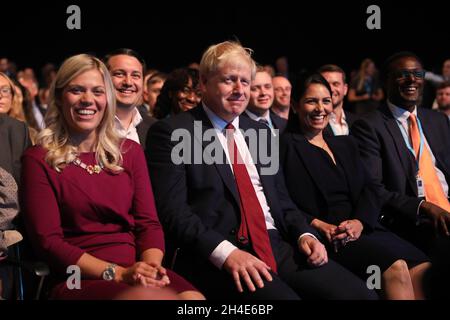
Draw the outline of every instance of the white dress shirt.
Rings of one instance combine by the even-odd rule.
[[[143,121],[143,119],[139,112],[137,108],[134,108],[132,121],[130,125],[127,129],[123,127],[123,126],[120,120],[117,116],[116,114],[115,119],[115,126],[118,133],[122,138],[125,138],[130,139],[140,144],[140,140],[137,131],[136,127]]]
[[[348,135],[349,135],[349,127],[347,121],[346,123],[346,118],[344,110],[342,110],[342,115],[341,120],[339,123],[336,115],[334,112],[330,113],[329,119],[329,123],[335,136]]]

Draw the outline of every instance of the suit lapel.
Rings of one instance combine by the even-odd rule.
[[[258,172],[259,177],[267,200],[270,205],[272,193],[268,190],[274,190],[269,187],[275,185],[273,179],[274,179],[274,175],[261,174],[261,162],[259,158],[259,154],[258,153],[255,155],[252,154],[252,159],[255,166]],[[269,128],[252,120],[246,115],[243,114],[239,120],[240,124],[239,125],[241,129],[245,132],[247,130],[256,130],[258,146],[258,151],[260,151],[261,143],[259,134],[259,130],[258,126],[264,126],[264,128],[259,128],[262,130],[267,130],[267,139],[271,139],[271,132]],[[248,136],[244,136],[247,145],[250,149],[250,142]],[[268,149],[271,145],[267,140],[267,147]]]
[[[393,138],[397,153],[399,157],[403,168],[405,172],[412,189],[413,190],[417,190],[415,178],[416,174],[415,169],[415,164],[411,153],[407,147],[405,143],[404,139],[397,122],[390,111],[387,106],[383,106],[379,108],[384,117],[386,127],[392,138]]]
[[[303,135],[297,134],[293,134],[294,143],[295,149],[299,157],[303,163],[310,177],[318,188],[324,198],[326,199],[324,192],[325,187],[323,179],[318,179],[318,177],[322,176],[321,168],[318,164],[319,162],[315,160],[317,154],[313,152],[313,148],[309,144],[307,140]]]
[[[213,161],[214,165],[215,166],[225,185],[229,190],[232,194],[236,201],[238,205],[240,204],[239,195],[233,173],[228,163],[216,163],[216,161]],[[213,129],[212,124],[207,115],[203,109],[204,108],[200,105],[193,111],[194,117],[196,121],[201,121],[202,125],[202,132],[203,134],[206,130]],[[205,139],[201,139],[202,147],[203,145],[202,152],[208,146],[210,145],[211,141],[205,141]],[[220,149],[222,153],[220,159],[226,159],[225,152],[222,147]]]

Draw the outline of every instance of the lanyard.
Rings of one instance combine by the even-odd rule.
[[[419,171],[419,164],[424,144],[424,136],[422,128],[421,123],[418,117],[416,115],[416,118],[418,126],[420,138],[419,154],[417,160],[416,157],[415,152],[409,141],[410,133],[409,135],[407,130],[406,133],[406,138],[407,136],[406,143],[407,147],[414,157],[414,158],[416,162],[417,175]],[[401,123],[401,128],[405,129]],[[409,129],[409,124],[408,127]]]

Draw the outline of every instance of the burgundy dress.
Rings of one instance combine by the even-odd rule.
[[[141,253],[150,248],[157,248],[164,251],[164,242],[163,231],[158,219],[144,154],[140,145],[130,140],[125,140],[122,145],[123,165],[124,171],[116,175],[103,169],[99,174],[90,174],[84,169],[73,164],[67,165],[60,174],[45,162],[46,150],[39,146],[30,147],[24,154],[22,160],[22,209],[29,238],[38,256],[49,264],[52,271],[53,279],[58,280],[50,296],[60,299],[109,299],[130,288],[127,284],[101,280],[81,280],[81,290],[68,290],[65,281],[69,275],[66,272],[68,266],[74,265],[85,252],[105,261],[125,267],[133,265]],[[196,290],[185,280],[168,269],[168,274],[171,281],[170,287],[176,291]],[[95,164],[95,153],[83,153],[78,157],[86,164]]]

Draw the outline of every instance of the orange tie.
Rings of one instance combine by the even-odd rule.
[[[440,207],[449,212],[450,212],[450,203],[444,192],[441,184],[436,173],[431,154],[424,142],[422,153],[419,160],[419,174],[423,181],[426,200]],[[419,156],[420,141],[421,137],[418,128],[417,120],[415,115],[411,112],[409,119],[409,126],[411,139],[416,158],[416,160]]]

